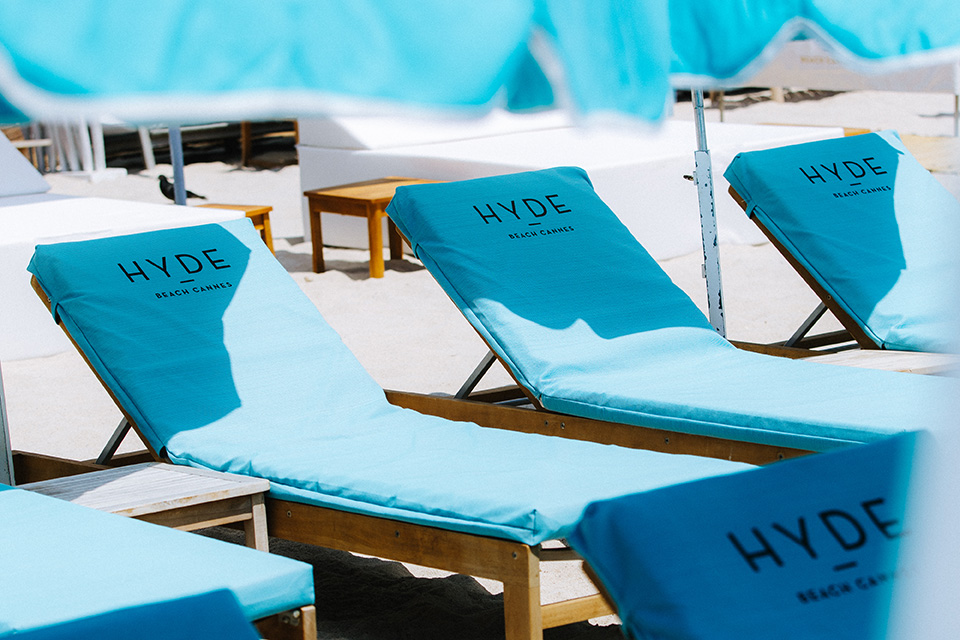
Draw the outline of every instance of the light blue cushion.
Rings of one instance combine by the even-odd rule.
[[[872,444],[784,462],[724,477],[699,481],[591,505],[569,540],[594,570],[616,604],[628,636],[653,640],[733,639],[771,637],[773,628],[792,639],[843,639],[884,638],[893,589],[909,566],[904,566],[899,555],[901,534],[908,529],[905,519],[909,472],[917,434],[906,434]]]
[[[17,488],[0,493],[0,633],[38,628],[124,609],[203,594],[226,588],[235,595],[246,617],[252,620],[310,604],[314,601],[312,567],[304,563],[228,543],[86,508]]]
[[[848,443],[871,441],[896,432],[921,429],[934,419],[941,399],[957,392],[956,380],[805,363],[740,351],[714,332],[698,308],[668,277],[597,195],[583,169],[558,168],[454,183],[400,187],[387,212],[414,246],[415,253],[514,375],[547,409],[569,414],[765,444],[822,450]]]
[[[15,634],[16,640],[101,640],[105,638],[122,638],[126,640],[193,640],[201,638],[208,640],[257,640],[260,636],[245,618],[234,596],[228,591],[220,590],[205,594],[122,609],[21,632]],[[6,636],[0,627],[0,637]]]
[[[38,246],[30,268],[53,301],[53,309],[156,450],[163,449],[173,461],[270,479],[272,496],[462,531],[497,536],[533,544],[567,534],[586,505],[593,500],[742,468],[729,462],[667,455],[493,429],[426,416],[390,405],[381,390],[263,244],[247,219],[225,223],[83,242]]]
[[[960,270],[960,204],[907,150],[894,132],[887,131],[738,154],[723,174],[747,203],[747,213],[763,224],[870,337],[883,348],[920,351],[955,351],[957,347],[956,273]]]

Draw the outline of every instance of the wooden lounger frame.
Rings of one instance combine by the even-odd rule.
[[[614,613],[600,593],[545,605],[540,604],[540,561],[576,559],[576,554],[569,548],[554,549],[491,537],[465,533],[321,507],[268,497],[266,501],[267,523],[269,535],[298,542],[358,553],[496,580],[504,584],[505,631],[507,640],[540,640],[545,629]],[[315,609],[311,606],[296,612],[271,617],[260,630],[271,633],[295,631],[297,638],[316,638]],[[154,450],[140,432],[136,423],[97,373],[65,327],[59,324],[145,445],[152,458],[158,461],[167,461],[162,453]],[[89,463],[66,463],[53,460],[27,462],[20,453],[19,464],[73,473],[97,467]],[[33,277],[31,283],[45,305],[50,308],[49,298]],[[38,469],[32,480],[43,474]]]

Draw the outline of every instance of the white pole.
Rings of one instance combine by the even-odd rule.
[[[0,374],[0,482],[9,485],[14,485],[12,457],[9,436],[4,394],[2,380],[2,374]]]
[[[695,154],[695,180],[697,186],[701,225],[704,261],[703,266],[703,276],[706,280],[706,284],[709,321],[720,335],[726,336],[722,293],[714,193],[712,175],[712,165],[706,137],[703,96],[702,89],[692,91],[698,148]]]
[[[138,129],[138,133],[140,140],[146,169],[150,171],[154,169],[156,164],[153,149],[151,137],[148,128],[141,125]]]
[[[90,134],[92,154],[93,173],[102,173],[106,171],[105,144],[102,124],[99,119],[95,119],[90,122]]]
[[[92,176],[95,172],[94,159],[90,132],[88,124],[86,120],[81,119],[74,123],[75,131],[76,135],[75,138],[80,156],[80,170]]]

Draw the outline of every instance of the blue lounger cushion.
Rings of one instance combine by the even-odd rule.
[[[155,450],[164,451],[171,461],[269,479],[273,497],[534,544],[567,535],[589,501],[743,468],[727,461],[668,455],[488,428],[426,416],[388,404],[384,393],[263,244],[247,219],[217,224],[81,242],[37,246],[30,268],[51,300],[52,309]]]
[[[257,640],[261,637],[245,617],[235,598],[229,591],[219,590],[204,594],[117,610],[15,633],[16,640],[102,640],[106,638],[120,638],[128,640]],[[0,627],[0,638],[8,637]]]
[[[789,639],[856,639],[885,637],[894,587],[910,568],[900,555],[901,534],[911,527],[905,522],[910,473],[915,448],[920,454],[924,438],[905,433],[873,444],[792,460],[714,479],[708,479],[590,505],[569,541],[590,565],[614,601],[629,637],[656,640],[732,639],[771,637],[771,629],[781,629]]]
[[[0,484],[0,635],[57,624],[128,608],[190,597],[226,588],[237,598],[245,617],[253,620],[314,603],[313,568],[308,564],[224,542],[82,507],[61,500]]]
[[[716,333],[689,297],[676,286],[597,195],[583,169],[567,167],[452,183],[400,187],[388,208],[389,215],[412,244],[415,253],[515,377],[546,409],[573,415],[764,444],[820,450],[925,427],[942,399],[957,391],[957,380],[805,363],[740,351]]]
[[[955,282],[954,275],[960,267],[957,248],[960,237],[960,203],[907,150],[895,132],[887,131],[738,154],[723,174],[747,204],[746,213],[760,222],[786,249],[878,346],[889,349],[949,352],[957,350]]]

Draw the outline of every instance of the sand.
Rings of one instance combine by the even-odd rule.
[[[215,162],[186,166],[188,188],[215,202],[271,205],[277,257],[376,380],[385,388],[424,392],[454,393],[487,349],[430,276],[413,258],[388,262],[384,279],[368,278],[366,251],[326,248],[327,272],[318,275],[310,272],[311,245],[301,238],[299,168],[295,165],[273,170],[256,170]],[[498,583],[273,540],[273,551],[310,561],[315,567],[320,638],[502,638],[502,614]],[[121,416],[79,356],[72,351],[50,357],[2,363],[13,448],[79,459],[95,457]],[[786,338],[816,305],[817,299],[769,244],[755,246],[723,245],[720,249],[729,337],[762,342]],[[953,96],[859,92],[788,103],[729,100],[724,118],[729,122],[836,125],[876,129],[894,128],[908,135],[951,136]],[[48,175],[53,192],[163,203],[155,176],[172,173],[168,165],[159,165],[156,169],[96,183],[56,174]],[[591,587],[574,562],[546,570],[543,588],[545,602],[591,592]],[[668,274],[702,306],[704,298],[699,253],[662,262]],[[585,623],[547,632],[547,638],[620,638],[615,618],[607,617],[596,626]],[[960,198],[960,175],[940,172],[936,176]],[[493,371],[483,385],[494,386],[508,382],[505,372]],[[678,105],[674,117],[690,118],[688,105]],[[138,449],[135,442],[127,442],[122,450]],[[232,532],[215,531],[214,535],[230,537]],[[717,111],[709,111],[708,119],[717,120]]]

